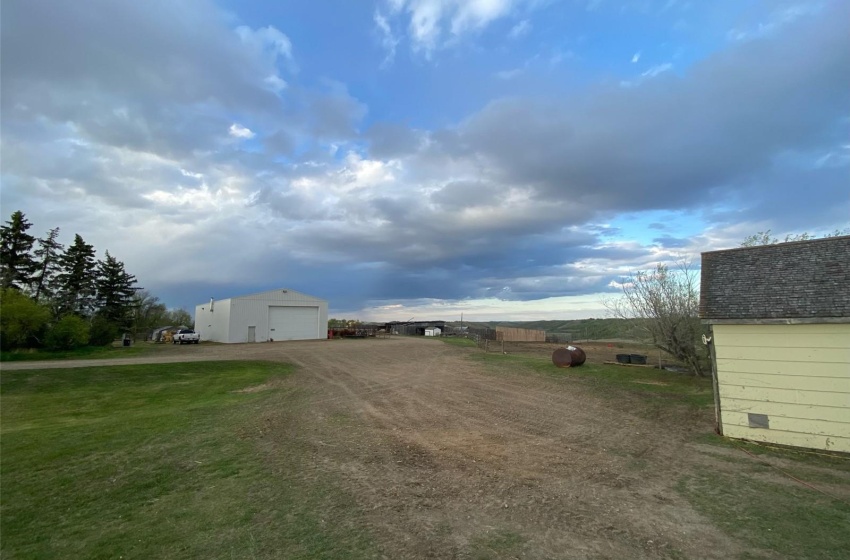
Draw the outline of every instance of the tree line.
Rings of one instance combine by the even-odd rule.
[[[7,350],[17,348],[44,348],[65,350],[87,345],[107,345],[123,333],[136,332],[156,326],[158,322],[174,319],[176,324],[191,324],[191,317],[186,311],[169,312],[159,300],[138,286],[136,277],[125,270],[125,264],[106,251],[103,259],[97,259],[95,248],[76,233],[72,244],[67,247],[58,242],[60,229],[56,227],[47,231],[44,237],[38,238],[29,233],[32,225],[19,209],[0,229],[0,348]]]

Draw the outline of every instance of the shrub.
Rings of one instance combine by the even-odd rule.
[[[89,344],[93,346],[105,346],[110,344],[118,337],[119,331],[118,327],[103,316],[99,315],[92,320],[90,330]]]
[[[79,347],[85,346],[89,343],[90,329],[89,324],[83,319],[75,315],[66,315],[61,318],[49,331],[46,338],[47,347],[53,350],[72,350]]]
[[[11,349],[23,347],[40,345],[43,333],[50,319],[50,312],[47,307],[39,304],[29,297],[15,289],[4,289],[0,295],[0,345],[4,349]]]

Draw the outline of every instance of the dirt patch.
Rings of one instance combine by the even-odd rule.
[[[375,538],[384,558],[607,558],[611,559],[732,558],[747,553],[763,556],[709,522],[675,488],[687,473],[735,466],[722,455],[732,453],[692,443],[695,433],[711,433],[711,414],[684,416],[677,408],[654,419],[640,413],[628,402],[611,401],[577,381],[510,371],[510,364],[495,373],[480,361],[467,359],[479,349],[457,347],[419,338],[397,338],[179,347],[152,359],[135,361],[153,363],[190,360],[270,360],[296,364],[297,370],[284,381],[306,396],[303,412],[286,422],[274,414],[259,415],[255,424],[235,435],[256,441],[262,452],[278,461],[296,445],[305,450],[304,480],[333,480],[354,498],[360,522]],[[639,348],[583,344],[590,362],[607,362],[617,353],[641,353]],[[557,345],[523,345],[525,352],[548,356]],[[276,386],[273,382],[242,389],[246,394],[270,390]],[[270,476],[276,475],[270,458]]]

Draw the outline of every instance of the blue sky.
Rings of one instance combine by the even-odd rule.
[[[849,226],[850,196],[850,4],[842,1],[715,1],[382,0],[377,2],[121,2],[94,0],[78,3],[12,0],[3,3],[0,117],[3,214],[22,209],[40,232],[59,225],[65,243],[77,232],[101,252],[118,256],[143,285],[171,306],[191,308],[197,303],[281,286],[329,299],[332,315],[365,319],[456,318],[491,320],[598,317],[624,274],[706,251],[737,246],[746,235],[770,229],[778,236],[805,231],[818,235]]]

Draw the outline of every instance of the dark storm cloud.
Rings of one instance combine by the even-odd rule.
[[[657,208],[679,208],[700,204],[709,191],[737,187],[741,180],[768,173],[782,151],[830,150],[847,136],[847,123],[837,123],[850,112],[850,47],[845,22],[850,20],[850,5],[842,3],[821,18],[802,21],[783,35],[774,35],[742,44],[700,62],[681,76],[667,73],[629,88],[599,87],[584,95],[556,101],[543,101],[524,98],[496,101],[455,129],[432,135],[431,158],[446,154],[484,159],[490,178],[508,184],[533,185],[542,198],[574,201],[590,208],[623,211]]]
[[[791,228],[839,218],[848,211],[846,154],[835,152],[848,136],[850,69],[849,4],[839,3],[758,39],[730,45],[677,75],[672,71],[621,88],[603,85],[555,98],[512,98],[493,101],[455,126],[427,131],[389,122],[377,123],[360,135],[370,111],[341,84],[322,80],[314,89],[300,84],[286,53],[268,54],[269,29],[234,32],[235,23],[206,1],[128,3],[102,0],[80,3],[35,1],[4,2],[2,24],[3,202],[23,205],[36,199],[79,211],[93,196],[106,204],[83,217],[92,228],[105,217],[134,224],[143,216],[151,226],[127,232],[124,259],[134,252],[156,279],[145,287],[165,290],[184,304],[198,303],[196,295],[221,297],[285,286],[331,299],[334,307],[356,309],[367,300],[488,297],[521,300],[604,291],[621,269],[651,264],[660,250],[687,248],[687,242],[662,223],[652,224],[659,247],[604,243],[623,234],[605,223],[623,213],[651,209],[689,210],[720,224],[782,217]],[[169,267],[163,266],[162,249],[137,243],[140,235],[170,237],[175,227],[186,244],[168,249]],[[226,267],[210,267],[209,248],[230,256]],[[154,205],[149,194],[165,195],[167,202]],[[100,238],[119,239],[105,225]],[[237,123],[242,137],[227,133]],[[40,229],[63,224],[37,222]]]
[[[218,10],[205,0],[188,0],[184,2],[153,1],[133,3],[93,0],[84,4],[43,0],[5,2],[2,17],[4,105],[26,101],[21,95],[33,92],[48,79],[53,86],[62,85],[62,91],[53,93],[57,102],[69,92],[83,94],[106,90],[133,99],[145,91],[150,99],[168,99],[177,103],[194,103],[212,98],[230,108],[256,107],[260,110],[272,110],[277,103],[276,95],[257,87],[256,77],[268,71],[261,61],[240,46],[238,36],[228,31]]]

